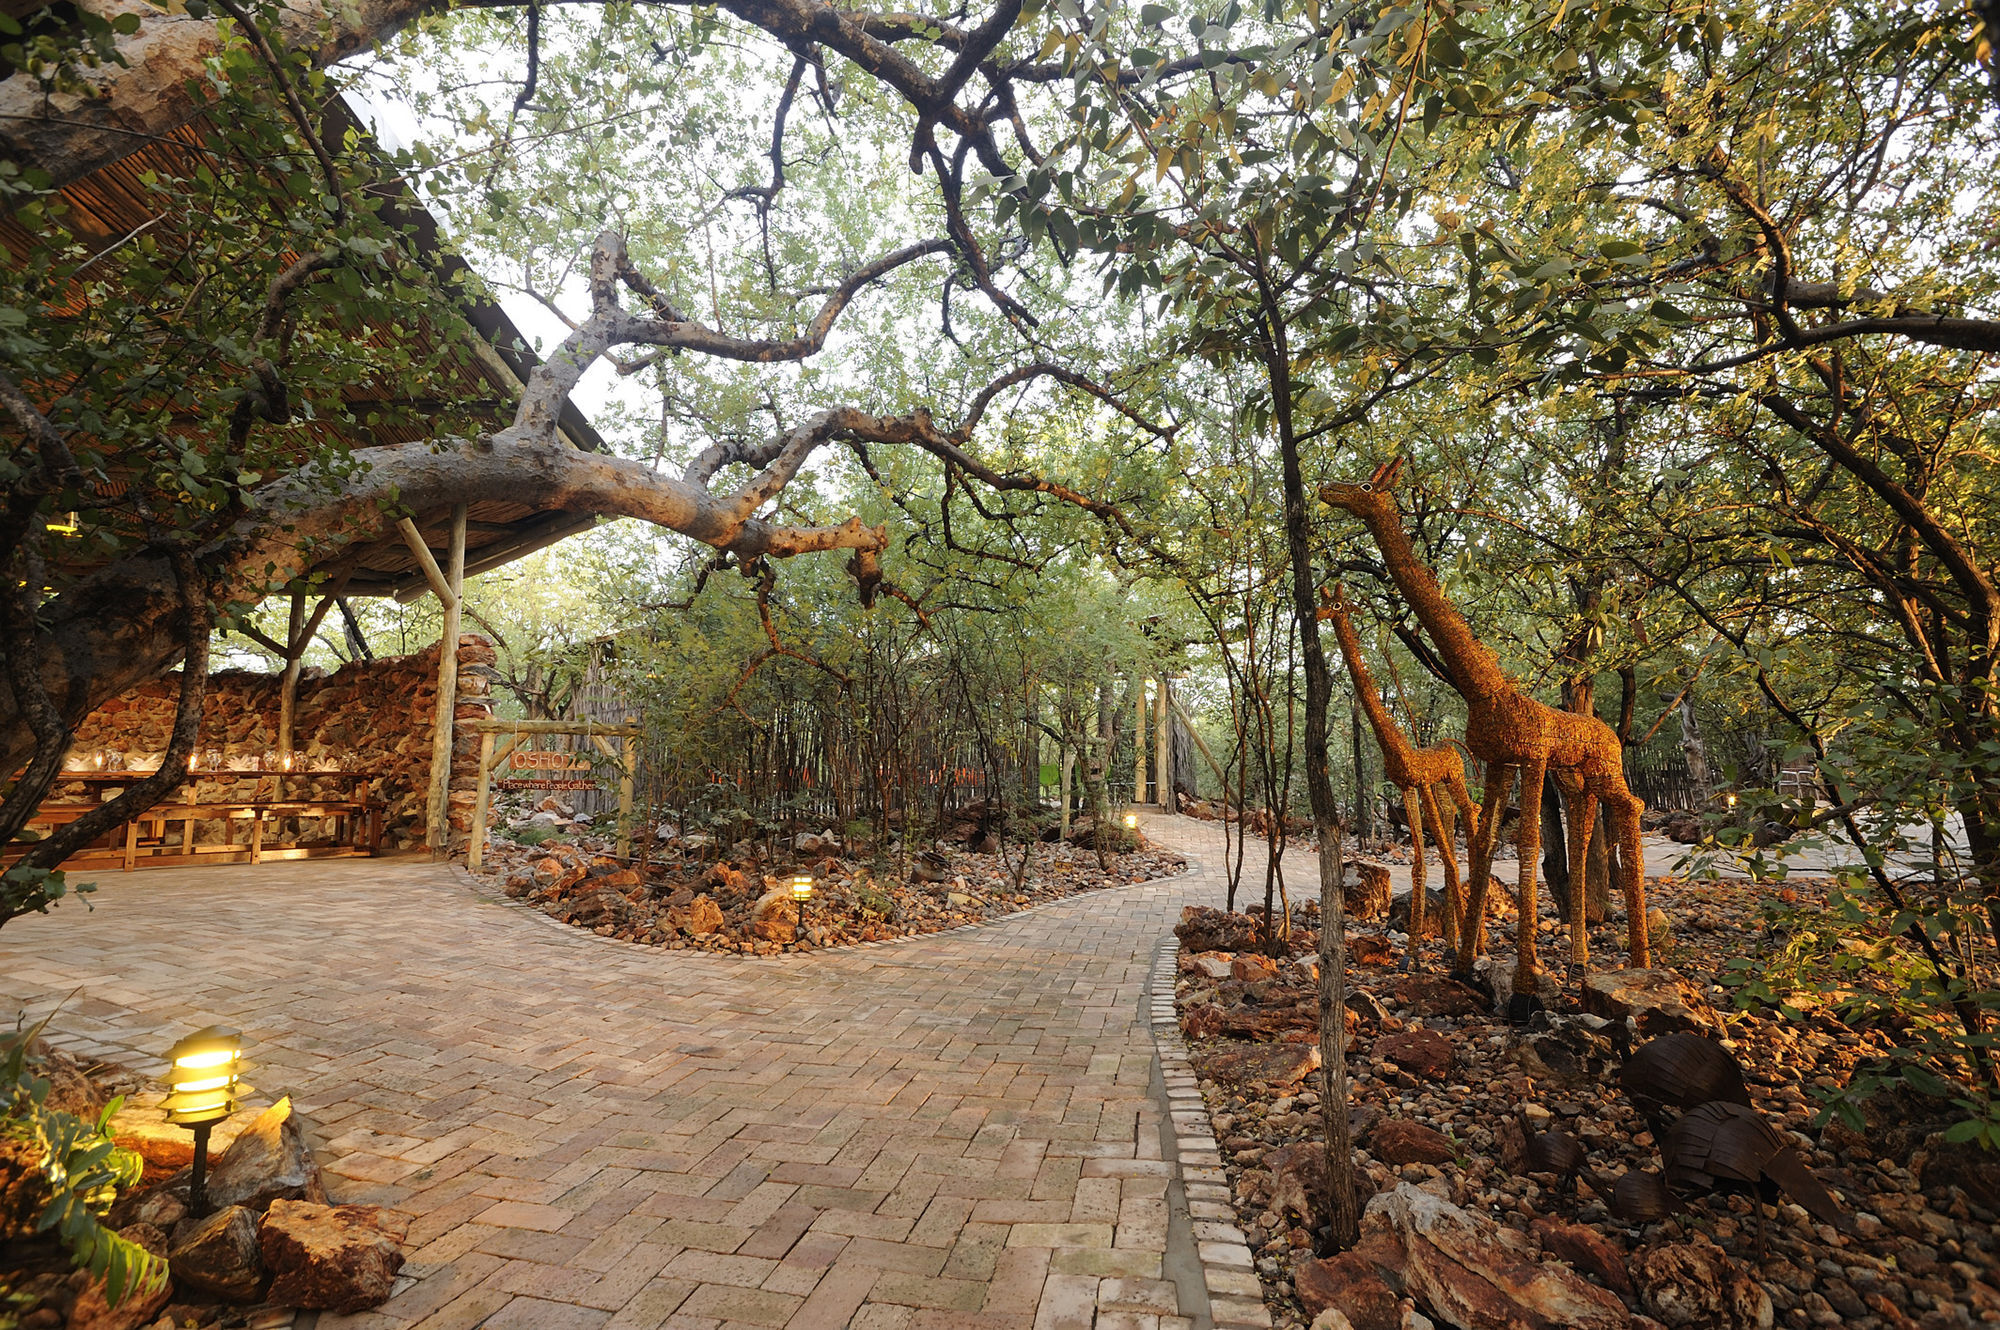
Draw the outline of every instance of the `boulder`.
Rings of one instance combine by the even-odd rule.
[[[796,937],[799,907],[786,890],[773,890],[759,897],[752,907],[751,932],[758,940],[781,943],[792,943]]]
[[[1440,888],[1431,888],[1426,892],[1423,938],[1440,936],[1447,902],[1445,892]],[[1412,892],[1405,891],[1394,896],[1387,912],[1386,921],[1389,928],[1408,934]]]
[[[1309,1232],[1316,1231],[1321,1225],[1319,1206],[1327,1195],[1328,1177],[1324,1145],[1320,1142],[1311,1140],[1283,1146],[1272,1151],[1263,1162],[1272,1175],[1270,1208],[1279,1215],[1294,1214]]]
[[[1198,952],[1238,952],[1254,949],[1261,934],[1261,922],[1245,914],[1231,913],[1207,907],[1190,905],[1183,908],[1181,920],[1174,930],[1184,950]]]
[[[177,1283],[234,1302],[256,1302],[265,1276],[258,1245],[258,1216],[246,1206],[232,1205],[220,1209],[205,1218],[185,1220],[174,1234],[169,1255],[172,1277]]]
[[[28,1051],[29,1070],[50,1082],[43,1100],[43,1108],[67,1113],[86,1121],[94,1121],[102,1111],[107,1097],[86,1074],[84,1064],[72,1055],[38,1038],[31,1045]]]
[[[1672,1330],[1769,1330],[1775,1320],[1772,1301],[1757,1281],[1713,1243],[1700,1239],[1689,1243],[1660,1245],[1641,1252],[1631,1264],[1631,1274],[1644,1310]]]
[[[1256,1041],[1269,1041],[1316,1034],[1318,1026],[1316,1004],[1309,1001],[1288,1005],[1256,1005],[1247,1003],[1221,1008],[1217,1022],[1219,1033],[1229,1038]],[[1358,1020],[1349,1009],[1347,1024],[1351,1034]]]
[[[1197,1055],[1196,1064],[1201,1075],[1227,1085],[1242,1085],[1254,1082],[1266,1082],[1282,1086],[1296,1083],[1322,1065],[1317,1043],[1280,1043],[1240,1046]]]
[[[1628,1273],[1625,1253],[1615,1242],[1590,1227],[1545,1216],[1532,1222],[1530,1232],[1541,1243],[1544,1253],[1566,1262],[1579,1271],[1592,1277],[1631,1304],[1635,1298],[1635,1290]]]
[[[137,1152],[150,1168],[172,1173],[191,1164],[193,1156],[193,1134],[188,1128],[169,1123],[160,1105],[165,1096],[160,1091],[143,1091],[129,1096],[110,1120],[111,1133],[117,1145]],[[250,1123],[250,1115],[238,1114],[216,1124],[211,1133],[210,1148],[212,1156],[224,1151]]]
[[[1220,953],[1207,953],[1193,956],[1189,959],[1198,972],[1213,980],[1222,980],[1232,977],[1233,958],[1228,955]]]
[[[1450,1041],[1436,1031],[1422,1028],[1380,1035],[1372,1045],[1375,1055],[1393,1062],[1399,1067],[1422,1080],[1440,1082],[1449,1078],[1456,1066],[1456,1053]]]
[[[1418,975],[1404,979],[1395,986],[1393,995],[1397,1004],[1420,1017],[1459,1017],[1484,1014],[1491,1010],[1490,1000],[1475,988],[1448,977]]]
[[[1588,1282],[1562,1263],[1541,1261],[1532,1242],[1524,1235],[1501,1227],[1485,1216],[1453,1205],[1441,1195],[1405,1183],[1372,1199],[1363,1217],[1363,1237],[1380,1234],[1395,1238],[1405,1254],[1399,1273],[1405,1292],[1441,1322],[1467,1330],[1628,1330],[1632,1318],[1616,1296]]]
[[[1718,1017],[1700,990],[1671,969],[1655,968],[1640,970],[1631,969],[1592,972],[1584,980],[1583,1005],[1588,1013],[1611,1020],[1632,1019],[1639,1035],[1646,1039],[1681,1030],[1710,1035],[1722,1029]]]
[[[1367,966],[1391,965],[1397,958],[1397,949],[1382,936],[1371,934],[1358,934],[1348,939],[1346,949],[1350,963]]]
[[[1389,865],[1371,860],[1356,860],[1353,864],[1353,877],[1343,880],[1342,895],[1343,904],[1349,920],[1387,917],[1391,904],[1391,883]]]
[[[1394,1118],[1383,1121],[1373,1129],[1368,1142],[1370,1153],[1383,1162],[1398,1167],[1409,1164],[1441,1165],[1456,1157],[1457,1150],[1449,1138],[1432,1128],[1408,1119]]]
[[[1294,1267],[1292,1274],[1295,1292],[1306,1313],[1316,1319],[1331,1310],[1345,1317],[1355,1330],[1402,1330],[1402,1311],[1398,1295],[1384,1279],[1375,1264],[1354,1250],[1326,1259],[1305,1260]]]
[[[1229,976],[1245,983],[1254,983],[1274,977],[1277,973],[1277,964],[1270,957],[1252,954],[1234,956],[1230,964]]]
[[[667,924],[690,935],[698,936],[719,931],[724,927],[724,917],[719,906],[708,894],[697,894],[687,905],[671,908],[667,915]]]
[[[556,917],[579,927],[596,928],[602,924],[618,928],[632,923],[635,912],[631,903],[614,888],[594,886],[569,898],[551,912]]]
[[[393,1291],[395,1277],[405,1260],[396,1240],[382,1225],[378,1207],[351,1205],[331,1206],[279,1200],[272,1205],[259,1231],[260,1255],[273,1277],[267,1300],[283,1306],[330,1309],[348,1315],[385,1302]]]
[[[208,1204],[218,1210],[240,1205],[261,1212],[277,1199],[326,1201],[319,1168],[305,1142],[302,1125],[287,1095],[248,1124],[214,1163],[206,1185]]]
[[[108,1297],[103,1279],[87,1279],[70,1307],[66,1330],[132,1330],[150,1324],[171,1299],[172,1285],[163,1266],[155,1269],[150,1286],[141,1285],[125,1290],[121,1299],[114,1307]],[[164,1261],[169,1253],[166,1232],[151,1224],[135,1223],[116,1230],[118,1234]]]
[[[1190,1039],[1213,1039],[1220,1034],[1223,1015],[1222,1008],[1212,1003],[1200,1003],[1189,1006],[1183,1011],[1180,1022],[1184,1036]]]

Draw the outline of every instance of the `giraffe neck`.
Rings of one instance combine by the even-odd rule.
[[[1365,513],[1362,518],[1377,541],[1387,571],[1453,673],[1455,683],[1469,705],[1475,709],[1515,692],[1491,650],[1479,641],[1460,612],[1443,593],[1434,574],[1416,554],[1393,506],[1386,511]]]
[[[1340,648],[1348,668],[1355,698],[1366,714],[1381,747],[1405,752],[1409,745],[1386,708],[1371,673],[1362,657],[1358,640],[1348,615],[1336,607],[1332,612],[1332,620]]]

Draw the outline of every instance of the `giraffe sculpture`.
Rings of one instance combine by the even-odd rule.
[[[1340,586],[1322,590],[1321,617],[1332,622],[1357,701],[1369,720],[1382,755],[1385,777],[1401,791],[1412,840],[1410,932],[1413,941],[1422,936],[1426,907],[1427,872],[1424,855],[1424,832],[1426,824],[1439,852],[1445,880],[1446,906],[1442,930],[1447,946],[1457,943],[1465,904],[1452,836],[1436,797],[1441,786],[1464,818],[1469,846],[1478,840],[1478,817],[1469,795],[1463,758],[1452,745],[1418,749],[1392,718],[1365,662]]]
[[[1479,640],[1412,547],[1392,491],[1401,458],[1380,466],[1366,483],[1333,483],[1320,488],[1321,499],[1358,517],[1374,537],[1388,574],[1437,647],[1468,707],[1466,749],[1489,765],[1471,854],[1470,881],[1456,964],[1460,972],[1469,971],[1480,934],[1499,823],[1517,774],[1521,778],[1516,993],[1533,994],[1540,971],[1535,942],[1537,918],[1535,876],[1540,853],[1540,802],[1544,780],[1553,774],[1567,806],[1570,863],[1582,865],[1600,802],[1620,849],[1619,876],[1627,911],[1629,964],[1636,969],[1649,965],[1639,824],[1644,805],[1625,784],[1621,745],[1615,733],[1597,717],[1559,710],[1528,697],[1506,677],[1494,653]],[[1572,873],[1571,931],[1573,965],[1580,970],[1588,961],[1583,872]]]

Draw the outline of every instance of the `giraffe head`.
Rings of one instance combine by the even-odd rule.
[[[1319,493],[1325,503],[1365,518],[1372,514],[1394,516],[1397,512],[1392,488],[1404,461],[1399,457],[1380,465],[1367,481],[1357,484],[1338,482],[1321,486]]]

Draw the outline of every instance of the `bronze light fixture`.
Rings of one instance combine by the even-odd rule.
[[[209,1026],[179,1040],[168,1053],[170,1093],[161,1105],[171,1123],[191,1129],[195,1138],[189,1197],[189,1214],[199,1217],[207,1210],[206,1179],[209,1138],[215,1125],[229,1117],[237,1108],[236,1095],[251,1088],[242,1082],[241,1032]]]
[[[799,938],[803,938],[806,906],[814,891],[814,880],[811,875],[801,874],[791,878],[791,895],[797,906],[797,921],[796,928]]]

